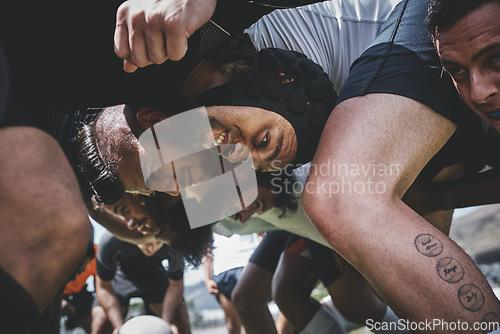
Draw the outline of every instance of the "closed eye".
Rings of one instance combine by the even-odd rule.
[[[462,75],[466,73],[466,69],[465,69],[461,67],[450,67],[452,68],[447,68],[446,70],[452,77],[456,79],[457,77]]]

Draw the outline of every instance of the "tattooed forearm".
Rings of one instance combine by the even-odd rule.
[[[479,311],[484,305],[485,300],[484,295],[480,289],[476,285],[472,284],[465,284],[459,289],[458,293],[458,297],[461,304],[464,308],[472,312]]]
[[[500,329],[500,317],[493,312],[488,312],[490,313],[485,314],[481,320],[483,323],[487,323],[488,325],[484,328],[486,328],[483,332],[484,334],[492,332],[492,331]]]
[[[455,259],[450,257],[446,257],[439,260],[436,266],[437,271],[439,276],[445,281],[452,284],[456,283],[462,280],[464,276],[465,272],[463,266]]]
[[[441,241],[433,235],[429,234],[420,234],[414,241],[415,246],[420,253],[428,257],[433,257],[437,256],[441,253],[443,249],[443,245]]]
[[[461,286],[458,291],[458,298],[461,305],[466,309],[472,312],[477,312],[483,308],[485,301],[484,293],[475,285],[470,283]],[[463,265],[455,259],[451,257],[444,257],[437,262],[436,267],[437,272],[440,278],[446,282],[453,284],[461,281],[465,275],[465,271]],[[426,257],[435,257],[439,255],[443,252],[443,243],[436,237],[430,234],[420,234],[415,238],[414,243],[417,250]]]

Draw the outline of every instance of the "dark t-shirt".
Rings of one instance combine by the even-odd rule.
[[[105,281],[109,281],[113,279],[118,270],[122,271],[126,276],[133,280],[143,280],[155,275],[163,275],[166,270],[170,279],[178,281],[183,279],[184,265],[183,257],[179,253],[174,251],[166,244],[151,257],[146,256],[136,245],[119,240],[107,231],[103,236],[99,245],[96,265],[97,267],[97,273],[100,278]],[[164,260],[168,260],[168,268],[167,270],[162,263]]]

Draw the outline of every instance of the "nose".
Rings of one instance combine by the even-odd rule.
[[[246,146],[239,142],[234,145],[234,150],[227,155],[227,159],[231,162],[234,163],[238,162],[243,161],[248,157],[250,153],[250,149]]]
[[[495,82],[492,76],[486,72],[478,69],[470,72],[470,84],[471,98],[475,103],[480,104],[488,102],[492,97],[498,94],[499,87]]]

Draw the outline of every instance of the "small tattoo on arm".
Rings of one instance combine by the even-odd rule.
[[[437,256],[441,253],[443,249],[443,245],[441,241],[434,236],[430,234],[421,234],[416,237],[414,242],[415,246],[420,253],[428,257],[433,257]]]
[[[494,330],[500,329],[500,317],[498,316],[493,312],[488,312],[490,313],[485,314],[481,320],[482,322],[487,323],[488,323],[488,327],[487,328],[483,333],[488,333]]]
[[[476,285],[472,284],[465,284],[459,289],[458,293],[458,297],[461,304],[464,308],[472,312],[479,311],[484,305],[484,296],[482,292]]]
[[[436,266],[437,271],[440,277],[445,281],[452,284],[459,282],[464,276],[465,272],[463,267],[458,261],[450,257],[446,257],[439,260]]]

